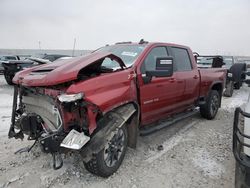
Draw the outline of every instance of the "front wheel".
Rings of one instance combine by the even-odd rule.
[[[217,90],[211,90],[209,93],[209,95],[206,101],[206,104],[205,104],[201,106],[200,107],[200,112],[201,116],[205,118],[211,120],[212,118],[213,120],[216,115],[218,111],[220,105],[220,101],[221,99],[219,94]]]
[[[96,175],[103,177],[108,177],[118,170],[124,158],[127,149],[128,139],[128,137],[127,128],[125,124],[124,126],[118,129],[116,133],[109,141],[101,151],[93,156],[93,158],[87,163],[85,163],[85,168],[90,172]]]

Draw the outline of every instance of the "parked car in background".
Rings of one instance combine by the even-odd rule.
[[[200,56],[200,54],[197,58],[197,65],[198,67],[203,69],[208,68],[214,68],[223,67],[227,69],[227,78],[226,89],[224,93],[224,96],[231,97],[233,93],[234,89],[240,89],[245,78],[246,64],[244,63],[239,63],[235,57],[231,56],[222,56],[218,55],[214,56]]]
[[[2,63],[4,62],[0,61],[0,74],[4,72],[4,66],[3,68]]]
[[[0,73],[3,73],[4,72],[4,68],[2,64],[3,63],[4,63],[10,60],[20,60],[19,56],[7,55],[0,55]]]
[[[23,69],[39,65],[49,63],[61,58],[66,57],[70,57],[66,55],[54,54],[45,54],[41,56],[43,57],[42,58],[30,57],[28,57],[23,60],[17,59],[19,60],[9,60],[5,62],[2,63],[4,70],[3,69],[5,79],[8,84],[11,85],[13,84],[12,80],[16,73],[17,72],[23,70]]]
[[[135,149],[139,129],[141,134],[148,134],[188,117],[196,113],[196,108],[199,107],[201,116],[207,119],[214,119],[221,104],[221,99],[226,77],[226,70],[222,68],[208,69],[198,69],[190,47],[166,43],[150,43],[142,40],[138,43],[119,43],[101,48],[85,56],[51,63],[28,69],[17,73],[12,81],[16,84],[14,88],[12,121],[9,131],[9,138],[23,138],[26,133],[29,139],[38,141],[43,151],[53,155],[53,169],[60,169],[63,164],[62,153],[70,151],[79,152],[87,170],[99,176],[108,177],[118,170],[123,160],[128,146]],[[160,125],[155,123],[161,120]]]
[[[0,54],[0,60],[3,61],[16,60],[20,60],[20,57],[19,56],[9,55],[3,55],[1,56]]]
[[[44,54],[41,58],[41,59],[50,60],[48,61],[52,62],[58,59],[65,57],[69,57],[69,58],[71,57],[67,55],[57,54]]]

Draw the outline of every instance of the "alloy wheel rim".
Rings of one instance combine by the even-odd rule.
[[[214,116],[218,109],[219,105],[219,100],[218,96],[214,95],[212,98],[211,103],[210,111],[212,115],[213,116]]]
[[[105,147],[104,150],[104,159],[105,163],[108,167],[112,167],[115,166],[120,159],[122,154],[124,150],[125,136],[124,131],[121,129],[118,130],[118,131],[108,143]]]

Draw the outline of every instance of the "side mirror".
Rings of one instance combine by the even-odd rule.
[[[250,76],[250,72],[246,72],[244,73],[248,76]]]
[[[146,70],[146,76],[151,77],[155,76],[156,77],[168,77],[172,76],[173,72],[173,57],[169,57],[171,56],[167,57],[160,57],[156,58],[156,70]]]

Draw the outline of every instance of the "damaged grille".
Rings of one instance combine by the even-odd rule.
[[[38,95],[30,94],[30,93],[24,96],[23,95],[22,101],[25,108],[25,112],[35,114],[41,117],[44,123],[43,126],[46,130],[48,132],[54,132],[58,130],[62,127],[62,119],[60,115],[59,111],[55,104],[53,99],[47,96]]]

